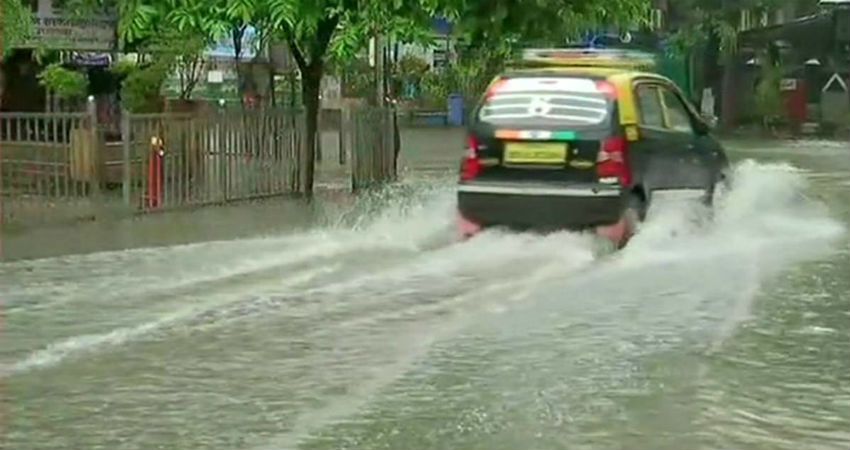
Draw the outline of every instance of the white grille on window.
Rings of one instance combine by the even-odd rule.
[[[607,101],[600,97],[593,97],[584,95],[558,94],[535,95],[506,93],[493,96],[482,109],[480,115],[482,120],[517,119],[532,119],[536,118],[574,121],[592,124],[601,123],[606,117],[608,113]]]

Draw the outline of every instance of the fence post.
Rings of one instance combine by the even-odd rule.
[[[350,127],[349,132],[351,155],[351,188],[354,193],[359,190],[360,169],[362,162],[359,152],[360,143],[359,142],[359,126],[358,119],[352,107],[349,111]]]
[[[339,139],[339,151],[338,160],[340,165],[345,165],[347,160],[347,153],[349,146],[347,132],[350,127],[350,106],[343,101],[340,106],[340,116]]]
[[[94,96],[89,95],[87,99],[87,110],[89,126],[91,159],[90,158],[91,172],[90,185],[92,190],[91,195],[98,205],[101,199],[100,185],[101,179],[101,172],[103,165],[101,148],[97,126],[97,116],[96,105]]]
[[[123,170],[122,191],[123,202],[128,208],[131,207],[131,125],[130,114],[128,110],[122,108],[121,118],[122,152],[122,166]]]
[[[389,142],[387,154],[385,161],[387,173],[385,180],[391,182],[396,181],[397,172],[396,167],[397,154],[398,148],[397,142],[398,136],[396,106],[394,101],[389,103],[388,118],[389,131],[387,134],[389,137]]]
[[[218,175],[218,179],[221,195],[220,201],[225,202],[228,200],[228,190],[229,158],[228,137],[224,118],[226,117],[224,103],[220,103],[220,107],[217,112],[216,116],[218,140],[217,145],[218,149],[219,165],[220,171]]]
[[[323,148],[322,143],[322,130],[324,121],[322,120],[323,112],[321,96],[320,95],[319,103],[319,107],[316,119],[316,125],[315,148],[315,162],[322,162],[323,156],[322,152]]]

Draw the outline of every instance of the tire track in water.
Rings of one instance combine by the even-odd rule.
[[[417,311],[430,312],[441,310],[455,303],[453,299],[462,298],[469,292],[480,290],[492,291],[491,286],[525,286],[533,282],[541,270],[554,272],[568,268],[577,271],[588,267],[594,260],[587,237],[564,233],[543,237],[527,235],[509,236],[496,233],[474,241],[417,253],[416,257],[403,261],[389,270],[377,273],[363,271],[342,281],[330,284],[319,282],[317,286],[298,291],[285,293],[257,300],[248,300],[261,306],[244,315],[244,303],[237,303],[227,310],[218,312],[216,322],[208,326],[222,326],[235,320],[245,320],[275,312],[281,315],[291,314],[301,320],[313,320],[332,323],[323,326],[331,328],[348,323],[364,323],[380,318],[409,316]],[[279,312],[280,307],[293,304],[302,305],[297,311]],[[529,253],[534,255],[533,262],[527,260]],[[506,271],[512,276],[504,277]]]
[[[461,284],[453,275],[473,265],[477,271],[486,272],[514,262],[513,257],[560,247],[551,237],[516,236],[495,234],[454,246],[417,254],[413,259],[388,272],[354,277],[339,283],[309,289],[298,295],[307,296],[326,296],[328,300],[309,303],[313,311],[299,311],[299,314],[316,315],[334,314],[327,306],[335,306],[339,309],[349,308],[353,325],[379,319],[357,316],[377,311],[377,318],[411,314],[400,308],[395,312],[386,312],[387,297],[397,304],[399,291],[391,292],[386,296],[372,295],[371,301],[349,302],[339,301],[354,293],[362,294],[367,287],[378,285],[377,292],[396,289],[407,285],[413,279],[430,277],[436,285],[450,281]],[[13,373],[32,367],[43,367],[57,363],[68,355],[88,349],[122,344],[191,317],[202,315],[211,311],[208,307],[204,309],[193,308],[134,327],[117,329],[109,332],[69,338],[54,344],[13,366]],[[294,252],[295,257],[288,259],[275,259],[271,264],[263,262],[229,272],[226,278],[210,276],[202,280],[221,281],[247,273],[265,270],[275,266],[284,267],[321,256],[328,258],[367,249],[375,250],[374,244],[367,241],[347,248],[339,240],[325,241],[325,246],[314,246],[306,252]],[[563,268],[554,263],[548,271],[537,272],[527,284],[518,279],[511,282],[524,286],[524,291],[514,294],[513,301],[531,296],[547,278],[558,273]],[[437,303],[430,306],[415,306],[411,311],[433,311],[446,307]],[[211,307],[229,306],[232,311],[239,311],[239,301],[216,303]],[[408,292],[427,297],[428,291],[421,291],[421,287]],[[645,265],[647,254],[640,253],[638,259]],[[319,276],[328,270],[318,270],[308,278]],[[714,257],[723,251],[712,251],[707,257]],[[483,251],[491,248],[498,248],[493,254]],[[199,280],[187,285],[201,284],[206,281]],[[311,247],[311,242],[298,248]],[[623,254],[630,255],[628,248]],[[674,259],[679,255],[668,255]],[[542,245],[528,245],[542,242]],[[416,298],[410,304],[416,305]],[[304,283],[296,282],[296,286]]]
[[[39,309],[96,298],[100,301],[128,298],[145,294],[150,296],[196,285],[240,276],[324,257],[381,249],[416,252],[426,245],[432,245],[434,233],[449,229],[451,224],[451,199],[445,189],[424,189],[436,197],[411,205],[383,198],[392,206],[375,217],[359,216],[352,226],[345,226],[341,217],[329,226],[313,231],[291,235],[187,244],[169,247],[146,248],[57,257],[0,264],[0,296],[7,312]],[[367,196],[362,202],[368,205],[376,200]],[[441,221],[434,221],[436,213],[444,214]],[[378,200],[390,194],[379,192]],[[405,229],[405,234],[396,233],[399,228]],[[69,279],[68,273],[79,274]]]
[[[150,309],[145,300],[167,296],[182,304],[185,297],[200,290],[211,291],[218,300],[205,302],[164,314],[160,317],[137,325],[116,328],[103,333],[90,333],[67,337],[50,343],[43,349],[34,351],[16,363],[7,364],[4,372],[13,374],[56,365],[72,355],[91,352],[132,342],[198,317],[210,316],[211,312],[223,310],[240,311],[245,302],[241,300],[247,290],[255,293],[258,288],[274,286],[275,290],[307,285],[312,279],[338,272],[345,257],[367,251],[386,260],[395,253],[397,258],[415,257],[420,253],[421,241],[432,237],[433,232],[426,230],[401,239],[388,239],[386,227],[389,216],[365,226],[368,235],[358,235],[355,230],[327,230],[272,240],[276,244],[299,242],[298,247],[273,248],[272,254],[257,260],[244,262],[253,256],[248,254],[234,266],[212,275],[194,276],[188,280],[177,278],[178,282],[161,284],[155,289],[120,293],[121,302],[117,308],[123,312],[133,301],[143,303]],[[306,264],[306,272],[281,280],[277,278],[269,280],[267,276],[281,269]],[[102,262],[115,255],[126,257],[128,252],[159,254],[150,249],[93,255],[81,255],[80,259]],[[202,244],[189,244],[178,249],[189,252],[210,247]],[[116,297],[95,297],[94,302],[112,303]],[[218,245],[239,247],[240,241],[227,241]],[[249,245],[264,244],[266,239],[248,241]],[[12,308],[10,312],[17,315],[22,312],[22,308]],[[54,262],[63,258],[54,258],[50,261],[42,260],[36,264]],[[223,299],[219,289],[232,293]],[[407,220],[414,222],[419,218],[415,216]],[[356,270],[353,279],[361,274]],[[325,267],[311,268],[326,263]],[[63,300],[68,303],[78,298]],[[48,315],[50,308],[43,308]],[[213,245],[215,251],[222,250]]]
[[[10,312],[10,324],[8,334],[13,337],[17,334],[26,332],[26,328],[17,324],[38,322],[51,324],[51,328],[40,336],[51,337],[55,342],[45,343],[48,347],[77,336],[97,336],[105,334],[96,330],[106,327],[122,330],[134,327],[133,323],[139,321],[148,322],[151,315],[171,315],[169,311],[175,307],[182,310],[186,304],[193,304],[196,309],[204,306],[203,295],[221,295],[220,291],[233,292],[235,296],[255,290],[257,286],[270,285],[280,288],[286,287],[287,274],[281,274],[282,271],[300,271],[318,266],[316,277],[328,271],[328,266],[335,266],[334,259],[350,253],[355,253],[366,244],[362,243],[352,246],[340,245],[344,240],[326,245],[314,246],[303,252],[292,252],[280,257],[272,258],[247,265],[243,264],[221,276],[208,275],[179,283],[168,283],[146,292],[124,293],[120,295],[93,295],[73,304],[73,308],[60,309],[55,303],[51,308],[22,310],[13,308]],[[130,340],[121,332],[114,336],[114,340],[125,342]],[[21,351],[13,345],[3,350],[15,352]],[[131,336],[143,336],[145,332],[133,332]],[[216,307],[221,307],[223,303],[215,303]],[[27,345],[31,340],[19,342]]]
[[[202,307],[187,307],[153,320],[135,326],[115,329],[108,332],[76,336],[49,344],[46,348],[32,352],[24,358],[9,365],[5,370],[1,371],[3,376],[19,375],[33,370],[47,368],[59,364],[68,358],[82,354],[87,354],[122,345],[151,335],[162,330],[203,313],[211,308],[221,306],[229,302],[230,296],[224,298],[206,302]],[[312,278],[325,271],[322,267],[297,273],[282,282],[295,286],[309,282]]]
[[[157,254],[157,259],[148,263],[158,265],[153,272],[145,275],[133,271],[133,267],[120,269],[123,274],[105,274],[105,282],[93,285],[76,295],[69,295],[58,298],[51,296],[45,299],[45,294],[55,294],[58,287],[43,288],[39,286],[25,294],[44,300],[37,303],[9,304],[5,307],[9,313],[34,309],[46,309],[67,303],[91,300],[102,302],[143,296],[150,297],[213,282],[221,282],[251,274],[283,268],[311,261],[320,258],[327,258],[368,249],[373,249],[379,244],[354,240],[347,232],[334,233],[326,232],[275,240],[261,246],[259,254],[251,249],[239,248],[230,249],[233,243],[217,248],[214,255],[202,255],[190,254],[181,265],[189,270],[183,270],[170,263],[168,255]],[[99,264],[113,264],[106,256]],[[92,280],[84,278],[83,283],[91,284]],[[106,289],[114,294],[101,295]],[[290,243],[297,244],[292,246],[281,245]],[[115,293],[115,287],[123,288]],[[196,249],[202,246],[192,245]]]
[[[834,222],[820,215],[799,219],[800,208],[787,198],[786,189],[779,189],[780,195],[767,201],[738,190],[709,227],[687,229],[674,238],[669,231],[682,228],[684,219],[672,211],[663,211],[650,221],[631,245],[621,252],[595,264],[581,237],[569,234],[541,236],[488,233],[466,243],[423,250],[422,241],[431,233],[420,229],[415,238],[394,242],[414,221],[400,221],[390,215],[381,227],[364,226],[360,233],[334,232],[334,239],[367,238],[364,244],[341,253],[331,251],[321,258],[336,259],[329,268],[306,267],[290,277],[269,282],[260,270],[233,289],[198,307],[183,309],[137,326],[79,338],[81,343],[63,342],[21,361],[12,375],[60,364],[62,360],[128,343],[181,326],[207,331],[247,317],[240,308],[246,290],[283,290],[282,304],[301,297],[296,309],[278,314],[274,309],[276,302],[262,303],[250,315],[282,320],[297,314],[317,323],[316,331],[302,338],[321,343],[340,343],[351,350],[349,371],[338,374],[350,389],[343,394],[326,398],[318,405],[306,404],[288,430],[266,442],[273,447],[294,447],[315,431],[358,413],[386,388],[426,358],[435,343],[451,338],[477,320],[481,311],[501,313],[518,304],[527,316],[538,320],[547,313],[573,313],[583,320],[606,314],[612,323],[590,329],[588,333],[614,329],[624,309],[647,299],[659,302],[643,314],[647,321],[628,324],[630,333],[678,335],[681,323],[696,314],[702,303],[713,300],[713,292],[686,273],[689,267],[712,269],[711,261],[739,263],[734,256],[748,256],[750,265],[766,260],[762,249],[788,241],[789,231],[797,244],[823,241],[842,231]],[[678,267],[682,280],[666,280],[677,290],[693,289],[697,295],[674,311],[687,312],[682,317],[656,309],[672,303],[649,297],[617,302],[589,302],[610,280],[639,284],[645,296],[659,292],[651,283],[651,273],[669,266]],[[387,249],[401,249],[388,270],[373,273],[374,267],[356,264],[357,257],[384,257]],[[317,353],[298,361],[318,372],[333,366],[335,354]],[[745,274],[752,291],[745,289],[737,305],[750,303],[767,273],[761,271]],[[719,323],[721,340],[735,329],[740,320],[734,310],[729,321]],[[799,254],[794,248],[775,256],[781,269]],[[771,191],[771,183],[744,179],[746,189]],[[442,229],[444,217],[425,216],[427,228]],[[221,313],[209,324],[196,321],[212,311]],[[494,314],[503,317],[502,326],[518,319],[514,315]],[[306,379],[304,389],[315,388],[318,381]],[[517,336],[528,334],[528,329],[514,329]],[[201,287],[217,290],[213,281]],[[765,167],[749,167],[758,175]],[[709,305],[723,313],[724,305]],[[623,331],[618,338],[633,337]],[[575,297],[564,299],[564,291]],[[643,324],[651,330],[637,330]]]
[[[11,375],[35,369],[50,367],[77,353],[89,353],[126,344],[149,336],[155,332],[161,332],[177,325],[196,318],[209,317],[211,312],[225,312],[214,316],[226,316],[227,312],[239,312],[246,302],[241,300],[247,292],[255,292],[258,288],[269,284],[269,280],[264,278],[265,273],[277,269],[294,266],[308,262],[313,262],[289,277],[272,279],[272,284],[275,289],[297,288],[302,285],[308,287],[313,279],[339,272],[341,264],[332,260],[367,249],[376,250],[376,246],[369,242],[340,239],[323,246],[313,247],[308,252],[294,253],[294,257],[283,261],[278,259],[272,264],[256,264],[229,272],[226,277],[207,276],[200,280],[163,287],[152,292],[145,292],[137,296],[137,301],[167,293],[179,303],[189,294],[198,290],[212,291],[214,301],[206,301],[137,325],[119,328],[106,332],[73,336],[48,344],[44,349],[35,351],[6,370]],[[320,264],[329,260],[330,264],[325,267]]]
[[[493,306],[501,304],[504,293],[519,292],[514,298],[520,298],[530,292],[523,288],[539,279],[541,274],[552,274],[551,267],[561,265],[563,260],[548,262],[530,273],[530,277],[508,281],[494,282],[479,289],[475,288],[433,303],[412,304],[408,307],[364,317],[354,317],[312,334],[308,338],[325,339],[329,342],[339,339],[350,339],[357,335],[357,329],[370,330],[380,330],[380,335],[391,335],[395,341],[393,347],[402,348],[390,364],[376,365],[381,361],[359,361],[361,367],[373,367],[372,376],[358,378],[346,395],[329,399],[321,406],[298,415],[290,427],[291,431],[251,448],[294,448],[314,431],[356,413],[371,400],[375,394],[398,380],[418,362],[422,361],[436,343],[453,336],[473,322],[492,312]],[[408,318],[412,320],[404,322],[402,327],[410,337],[405,338],[388,325]],[[320,366],[324,356],[318,354],[311,366]],[[431,315],[447,309],[446,315]],[[349,338],[344,337],[346,332],[353,333]],[[381,341],[380,337],[371,336],[374,340]],[[400,336],[403,344],[399,345]]]
[[[710,321],[699,326],[716,327],[712,340],[708,342],[708,352],[715,351],[745,317],[761,286],[769,274],[758,269],[759,263],[772,256],[763,249],[782,243],[788,251],[774,265],[781,269],[806,256],[809,243],[828,241],[842,233],[844,229],[825,216],[816,216],[806,223],[798,221],[793,214],[786,216],[782,197],[774,204],[780,211],[758,211],[769,216],[764,220],[754,220],[752,208],[743,216],[738,192],[731,208],[721,211],[716,221],[703,226],[689,225],[688,211],[676,210],[680,205],[661,209],[654,222],[647,223],[645,234],[620,253],[581,272],[578,277],[563,277],[564,268],[554,262],[529,275],[521,281],[493,285],[495,293],[506,287],[508,302],[519,303],[526,298],[534,300],[521,306],[536,317],[546,311],[563,311],[563,297],[558,294],[571,286],[570,292],[609,279],[630,281],[622,276],[628,272],[636,279],[667,266],[676,267],[678,272],[688,270],[680,266],[710,269],[715,263],[727,260],[750,268],[736,278],[743,286],[732,300],[710,305],[723,298],[710,291],[694,296],[685,305],[679,300],[675,315],[643,313],[644,321],[632,324],[628,332],[619,331],[620,338],[624,339],[636,332],[647,333],[639,325],[649,326],[652,330],[650,342],[663,339],[653,345],[675,345],[676,339],[664,344],[665,340],[681,334],[691,320],[708,313]],[[322,407],[303,412],[289,430],[259,447],[295,448],[316,430],[321,429],[359,412],[376,393],[402,376],[412,362],[401,366],[392,366],[392,376],[364,382],[355,396],[332,401]],[[442,307],[455,306],[467,302],[467,295],[462,295],[439,304],[414,307],[394,313],[385,313],[369,318],[354,319],[343,324],[373,329],[384,323],[379,320],[394,320],[400,314],[410,313],[411,319],[422,318],[422,313],[432,313]],[[627,304],[639,304],[641,299],[631,299],[626,302],[586,303],[581,307],[584,317],[596,315],[620,316]],[[684,278],[681,289],[699,288],[700,280]],[[504,302],[483,302],[479,308],[503,307]],[[794,229],[794,245],[790,246],[786,232]],[[331,289],[347,288],[345,284]],[[468,324],[462,322],[458,329]]]

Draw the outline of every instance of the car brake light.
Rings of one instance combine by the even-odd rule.
[[[605,139],[602,143],[598,154],[596,167],[598,179],[615,177],[619,180],[621,185],[628,186],[631,184],[631,172],[628,166],[627,155],[627,142],[625,138],[621,136],[616,136]]]
[[[508,81],[508,79],[501,78],[493,81],[488,87],[485,93],[485,98],[489,99],[497,93]]]
[[[470,136],[467,138],[468,150],[464,156],[461,165],[460,177],[462,181],[468,181],[477,177],[481,169],[481,165],[478,156],[478,152],[479,142],[475,136]]]
[[[596,90],[601,93],[610,99],[617,99],[617,94],[616,87],[610,82],[604,80],[596,81]]]

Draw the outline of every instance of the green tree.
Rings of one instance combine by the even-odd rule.
[[[380,32],[387,36],[411,41],[424,38],[428,31],[430,18],[444,10],[445,6],[440,0],[271,0],[267,1],[270,26],[284,38],[301,73],[302,100],[306,113],[307,144],[300,156],[301,184],[304,194],[312,195],[318,111],[320,107],[320,85],[329,58],[344,60],[351,58],[364,47],[369,38],[375,36]]]
[[[182,31],[192,31],[213,41],[228,32],[234,38],[249,25],[256,27],[264,40],[281,39],[286,42],[301,75],[302,101],[306,111],[307,146],[300,156],[301,185],[305,194],[312,194],[320,85],[329,60],[345,61],[350,59],[364,48],[370,37],[380,35],[408,42],[428,41],[432,16],[444,16],[454,19],[469,39],[485,48],[504,48],[504,42],[520,38],[561,42],[574,31],[588,25],[632,23],[646,8],[643,0],[308,0],[123,0],[118,3],[120,14],[119,36],[126,45],[149,39],[165,27],[174,27]],[[498,61],[503,54],[493,51],[488,61]],[[102,3],[109,0],[67,0],[69,1]]]
[[[28,7],[22,4],[20,0],[0,0],[0,66],[1,66],[8,52],[17,44],[23,41],[33,33],[33,20],[32,15]],[[2,71],[0,69],[0,102],[2,102],[3,93],[5,82]]]
[[[147,68],[153,72],[142,78],[156,81],[160,73],[176,72],[179,86],[179,96],[181,100],[189,100],[203,73],[204,63],[203,50],[230,31],[225,16],[224,3],[211,0],[126,0],[119,3],[121,8],[118,33],[123,46],[150,55],[153,60]]]
[[[79,71],[66,68],[58,63],[48,64],[38,75],[39,81],[41,85],[52,91],[60,98],[64,100],[77,100],[82,98],[86,95],[88,87],[88,81],[85,74]]]
[[[0,33],[0,44],[4,57],[15,46],[30,36],[33,31],[33,19],[30,9],[22,4],[20,0],[0,0]]]
[[[234,47],[234,63],[240,82],[240,90],[244,87],[243,80],[245,76],[241,62],[245,49],[243,44],[245,34],[249,27],[253,27],[257,32],[257,38],[253,44],[256,51],[264,48],[273,34],[270,17],[269,2],[254,0],[128,0],[121,3],[121,14],[119,33],[124,44],[131,47],[139,46],[165,32],[174,31],[201,38],[205,45],[213,45],[223,38],[231,39]],[[75,0],[79,1],[95,1],[93,0]]]
[[[122,0],[118,2],[119,8],[119,25],[118,34],[123,46],[132,48],[142,46],[166,32],[177,32],[202,39],[209,44],[216,42],[228,30],[223,18],[223,10],[219,2],[211,0]]]
[[[724,124],[729,125],[735,120],[732,114],[734,110],[734,93],[732,89],[724,89],[723,86],[731,83],[734,67],[733,62],[738,50],[740,12],[745,9],[757,13],[792,4],[799,15],[817,11],[818,0],[678,0],[671,3],[671,12],[669,21],[672,25],[673,41],[683,54],[700,47],[704,71],[703,76],[704,84],[708,87],[713,87],[715,91],[724,93],[721,104],[722,117]],[[718,71],[717,67],[722,67],[722,71]]]
[[[472,57],[483,61],[491,70],[505,60],[518,45],[561,46],[568,40],[589,29],[604,27],[618,27],[631,28],[645,18],[648,5],[644,0],[467,0],[459,3],[456,16],[461,37],[469,43],[468,52],[472,53]]]
[[[241,52],[241,37],[248,25],[256,27],[264,43],[279,37],[286,41],[301,74],[302,100],[306,111],[307,145],[301,157],[302,176],[301,185],[306,194],[312,193],[320,84],[327,60],[332,56],[341,59],[349,58],[362,48],[368,38],[380,31],[395,36],[402,36],[409,40],[426,35],[428,21],[433,14],[439,12],[442,0],[197,0],[123,0],[117,3],[120,9],[119,37],[126,46],[138,45],[169,28],[205,37],[211,43],[225,35],[230,35]],[[102,3],[106,0],[68,0],[86,3]]]
[[[646,17],[648,2],[640,0],[469,0],[462,2],[457,13],[460,28],[473,42],[482,42],[491,45],[509,39],[521,39],[524,43],[564,44],[565,40],[591,28],[610,26],[630,27]]]
[[[782,93],[780,87],[782,75],[782,70],[781,66],[770,63],[766,58],[762,58],[765,60],[761,67],[761,77],[756,87],[755,98],[755,104],[757,113],[761,116],[763,128],[767,130],[777,122],[785,118],[785,110],[783,106]]]
[[[309,142],[315,142],[316,120],[319,107],[319,87],[328,56],[340,59],[349,58],[364,46],[369,38],[381,32],[389,37],[408,42],[429,40],[431,19],[435,16],[445,16],[457,22],[462,33],[480,48],[501,47],[507,40],[520,38],[529,39],[535,38],[551,40],[550,36],[561,34],[560,43],[577,27],[592,24],[616,24],[631,23],[642,14],[645,7],[643,0],[347,0],[269,0],[268,5],[272,25],[283,33],[302,76],[303,103],[307,111],[307,129]],[[303,161],[305,170],[303,184],[307,194],[312,190],[314,145],[308,145]],[[504,55],[496,53],[492,61]]]

